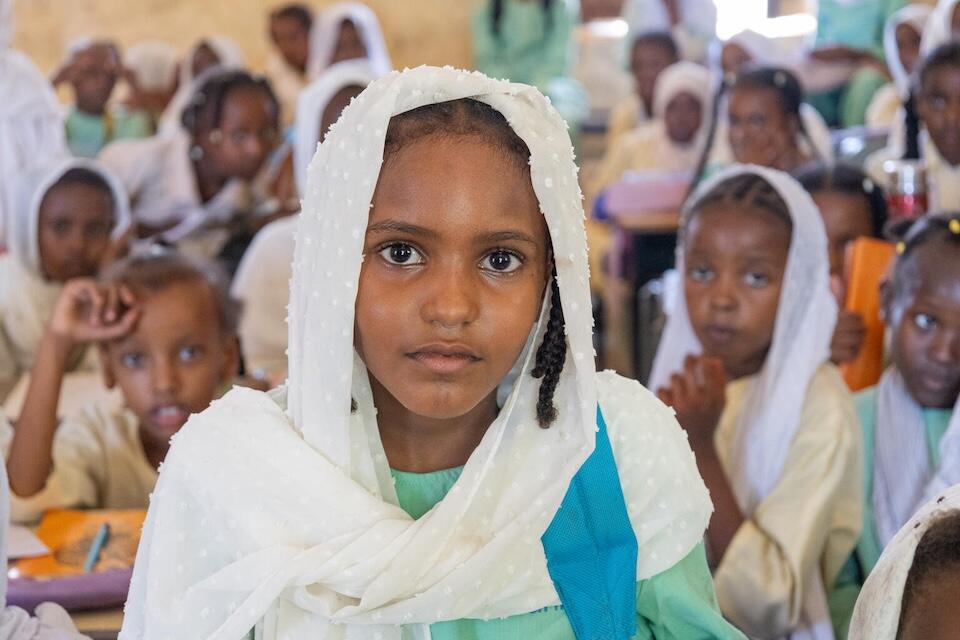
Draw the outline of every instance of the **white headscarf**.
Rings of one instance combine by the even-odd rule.
[[[748,515],[776,484],[799,423],[810,380],[818,368],[827,361],[837,313],[836,302],[830,292],[826,236],[818,209],[806,191],[788,174],[763,167],[739,165],[725,170],[700,187],[685,207],[684,224],[688,223],[698,201],[723,182],[742,175],[757,175],[770,184],[787,204],[792,219],[792,233],[772,343],[762,370],[751,384],[751,391],[739,423],[737,458],[731,468],[740,471],[732,480],[741,507]],[[667,322],[654,364],[649,387],[655,389],[665,386],[673,373],[680,371],[686,354],[700,354],[702,350],[689,318],[683,291],[677,294],[674,310]],[[678,243],[676,262],[682,288],[684,269],[683,240]]]
[[[381,74],[376,72],[367,59],[342,61],[331,66],[301,92],[297,104],[296,127],[294,143],[294,169],[298,191],[303,194],[306,188],[308,164],[316,152],[320,135],[320,120],[330,100],[344,87],[355,85],[365,87]]]
[[[366,5],[356,2],[342,2],[323,9],[316,20],[310,34],[310,52],[307,67],[307,73],[310,78],[316,78],[331,65],[331,59],[334,54],[341,26],[347,19],[355,25],[366,50],[368,62],[377,75],[384,75],[390,72],[393,67],[376,14]]]
[[[664,141],[657,148],[658,162],[662,167],[691,169],[696,167],[705,145],[712,111],[713,93],[710,70],[703,66],[692,62],[682,61],[670,66],[661,73],[656,82],[653,102],[654,121],[640,126],[655,128],[657,137]],[[691,94],[701,104],[701,125],[694,137],[688,144],[680,145],[669,138],[664,119],[667,107],[672,100],[681,93]]]
[[[932,524],[947,513],[960,510],[960,485],[942,489],[937,493],[906,522],[885,548],[876,566],[870,574],[861,591],[854,610],[848,640],[896,640],[898,636],[903,597],[908,575],[913,564],[916,548]]]
[[[894,82],[903,100],[908,99],[911,89],[911,76],[904,67],[900,57],[896,34],[897,29],[902,25],[910,26],[922,35],[933,10],[930,6],[919,4],[910,4],[893,13],[885,24],[883,45],[886,61]]]
[[[540,540],[575,473],[594,447],[599,380],[594,370],[585,229],[573,150],[563,120],[536,89],[449,68],[422,67],[375,81],[346,110],[331,129],[311,165],[296,246],[290,306],[288,412],[267,395],[239,388],[190,421],[175,438],[153,497],[136,564],[122,638],[190,637],[216,639],[239,638],[261,619],[265,638],[399,640],[402,625],[425,625],[440,620],[512,616],[560,602],[548,574]],[[516,365],[513,389],[446,498],[415,522],[400,509],[379,434],[366,368],[353,349],[354,309],[370,203],[378,179],[389,118],[426,104],[473,97],[498,109],[531,150],[531,180],[551,235],[569,349],[556,394],[559,416],[550,429],[539,429],[534,418],[538,382],[530,376],[534,348],[545,331],[543,313]],[[701,538],[709,508],[694,469],[676,474],[687,462],[663,451],[684,439],[680,433],[632,437],[662,422],[662,407],[636,383],[620,379],[602,404],[610,426],[627,420],[617,446],[637,444],[620,474],[639,546],[637,579],[653,576],[683,557]]]
[[[178,72],[178,56],[175,48],[168,43],[154,40],[146,40],[129,47],[124,56],[124,65],[133,72],[138,86],[142,89],[150,91],[159,91],[171,89],[176,81]]]
[[[960,0],[940,0],[926,22],[921,41],[921,55],[926,56],[939,46],[948,42],[953,39],[952,28],[952,18],[955,8],[960,4]]]
[[[245,68],[246,62],[243,51],[235,41],[225,36],[219,35],[204,37],[191,48],[180,62],[178,90],[164,111],[158,124],[158,133],[165,134],[181,130],[181,116],[198,87],[209,75],[205,72],[196,77],[193,75],[192,62],[195,55],[201,46],[206,44],[213,50],[219,60],[219,64],[215,67],[204,71],[223,70],[237,70]]]

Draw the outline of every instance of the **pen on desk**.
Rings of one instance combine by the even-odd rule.
[[[108,523],[103,523],[98,530],[92,542],[91,547],[85,560],[83,569],[85,573],[93,571],[108,540],[110,532],[110,528]]]

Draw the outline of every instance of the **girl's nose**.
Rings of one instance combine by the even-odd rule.
[[[422,318],[427,322],[447,329],[460,328],[469,324],[475,320],[479,311],[476,295],[476,287],[469,282],[469,276],[460,270],[450,270],[443,272],[439,272],[429,279],[429,293],[422,306],[421,311]]]

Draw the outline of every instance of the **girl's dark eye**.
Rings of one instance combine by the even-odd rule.
[[[511,252],[503,250],[495,250],[487,255],[484,259],[482,268],[499,273],[511,273],[519,269],[522,264],[521,259],[515,254]]]
[[[137,369],[141,368],[145,361],[145,357],[142,353],[136,352],[123,354],[120,359],[123,366],[129,369]]]
[[[937,325],[937,320],[931,315],[924,313],[919,313],[914,316],[914,322],[920,330],[926,332],[931,330]]]
[[[695,282],[702,283],[710,281],[713,276],[713,271],[709,267],[701,266],[689,268],[687,273],[688,277]]]
[[[770,283],[770,278],[765,274],[757,272],[751,272],[744,275],[744,280],[749,287],[756,288],[760,288],[765,286]]]
[[[378,252],[380,256],[390,264],[406,266],[417,265],[423,263],[423,257],[418,250],[411,245],[406,243],[395,243],[385,247]]]

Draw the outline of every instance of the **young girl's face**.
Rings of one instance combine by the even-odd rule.
[[[331,61],[331,64],[348,60],[365,58],[368,53],[356,25],[353,21],[348,19],[342,22],[339,29],[337,41]]]
[[[828,240],[828,246],[831,276],[843,277],[845,253],[847,246],[856,239],[862,237],[871,237],[873,233],[873,225],[870,204],[865,195],[828,190],[813,192],[811,195],[821,214],[825,227]]]
[[[760,88],[744,88],[731,91],[728,110],[729,124],[729,141],[735,157],[738,162],[786,170],[791,168],[783,166],[784,160],[796,152],[796,140],[798,125],[796,118],[786,113],[781,105],[776,90]]]
[[[359,95],[362,91],[363,87],[356,85],[343,87],[328,102],[320,117],[319,142],[323,142],[329,129],[339,118],[343,111],[353,98]]]
[[[121,67],[116,48],[108,43],[96,43],[77,55],[72,83],[75,92],[77,107],[82,111],[95,114],[103,113],[110,98],[120,74]]]
[[[690,321],[706,355],[720,358],[729,377],[735,379],[755,374],[761,370],[772,340],[782,284],[790,242],[790,232],[786,222],[765,211],[746,205],[731,206],[725,203],[716,203],[699,210],[686,228],[683,248],[685,265],[684,288]]]
[[[90,277],[96,275],[100,259],[107,250],[114,221],[114,206],[111,193],[90,184],[69,183],[55,186],[48,190],[40,205],[38,227],[38,238],[41,267],[44,275],[47,279],[60,282],[79,277]]]
[[[897,26],[895,33],[896,42],[899,56],[902,65],[908,74],[912,73],[920,54],[921,34],[916,28],[909,24],[904,23]]]
[[[950,165],[960,165],[960,66],[941,65],[927,72],[917,105],[918,113],[939,153]]]
[[[666,68],[677,61],[668,49],[658,43],[641,41],[634,46],[631,55],[631,68],[634,78],[637,92],[643,102],[649,106],[653,103],[655,85],[658,77]]]
[[[674,97],[668,104],[665,110],[664,117],[665,124],[669,138],[674,142],[681,145],[685,145],[692,142],[701,126],[703,116],[701,103],[697,98],[689,93],[681,92]]]
[[[301,21],[292,17],[278,17],[270,20],[270,38],[288,64],[302,72],[306,69],[309,53],[309,32]]]
[[[214,140],[208,135],[200,135],[200,143],[204,150],[204,157],[210,157],[221,175],[226,178],[238,178],[249,181],[254,179],[276,143],[278,124],[272,106],[262,90],[250,87],[242,87],[229,92],[224,101],[220,125],[220,136]]]
[[[399,150],[384,163],[377,185],[364,242],[364,255],[356,304],[355,346],[368,368],[378,407],[385,397],[418,416],[440,419],[460,418],[493,396],[519,355],[540,312],[548,273],[547,231],[529,177],[507,153],[473,136],[443,137],[435,135],[420,139]]]
[[[900,294],[906,300],[892,300],[887,309],[887,317],[897,321],[893,327],[892,360],[901,373],[912,397],[923,407],[952,408],[960,391],[960,256],[955,243],[933,241],[918,248],[912,258],[915,262],[915,276],[918,280],[914,293]],[[892,308],[903,304],[901,309]]]

